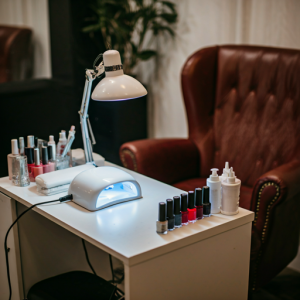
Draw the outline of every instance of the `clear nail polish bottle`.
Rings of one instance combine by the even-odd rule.
[[[12,139],[11,142],[11,149],[12,153],[7,155],[8,168],[9,180],[12,180],[12,164],[13,158],[19,156],[19,152],[18,143],[17,139]]]
[[[158,219],[156,222],[156,232],[159,233],[163,234],[167,234],[168,230],[168,222],[166,216],[166,203],[162,202],[159,202],[158,209]]]
[[[174,204],[173,199],[168,199],[166,200],[167,206],[167,214],[168,226],[168,230],[171,231],[175,229],[175,221],[174,208]]]
[[[209,188],[208,186],[204,186],[202,189],[202,193],[203,207],[203,216],[205,217],[209,217],[211,214],[211,205],[209,197]]]
[[[27,161],[27,157],[25,156],[17,156],[13,158],[12,165],[12,183],[17,186],[24,187],[30,185],[30,180],[28,170]]]
[[[182,227],[182,216],[180,208],[181,209],[180,197],[179,196],[175,196],[173,197],[174,203],[174,207],[175,223],[175,228],[179,228]]]

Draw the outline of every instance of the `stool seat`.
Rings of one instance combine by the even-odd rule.
[[[99,300],[115,300],[118,298],[116,296],[110,297],[115,289],[115,286],[110,283],[102,278],[90,273],[81,271],[73,271],[66,273],[57,276],[46,279],[37,283],[31,287],[28,293],[27,298],[29,300]]]

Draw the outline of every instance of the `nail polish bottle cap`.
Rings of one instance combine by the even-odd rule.
[[[47,165],[48,163],[48,151],[47,147],[43,146],[42,149],[42,161],[43,165]]]
[[[187,210],[188,205],[187,204],[187,194],[183,194],[185,193],[181,194],[181,210],[182,212],[186,212]]]
[[[166,221],[166,204],[163,202],[159,202],[158,213],[158,221],[161,221],[162,222]]]
[[[56,149],[55,144],[51,144],[47,146],[48,150],[48,160],[55,160],[56,158]]]
[[[23,149],[23,151],[25,146],[24,141],[24,137],[19,137],[19,146],[20,150]]]
[[[180,198],[179,196],[175,196],[173,197],[174,203],[174,214],[176,215],[180,214],[181,210],[180,205]]]
[[[56,142],[54,140],[54,136],[52,135],[50,135],[49,138],[49,142]]]
[[[188,194],[188,208],[190,209],[194,209],[195,207],[195,196],[194,191],[189,191]]]
[[[202,206],[203,202],[202,204],[202,190],[201,188],[197,188],[196,187],[195,192],[196,206]]]
[[[12,139],[11,142],[11,153],[14,154],[19,154],[18,143],[17,139]]]
[[[167,206],[167,218],[174,218],[174,204],[173,199],[168,199],[166,200]]]
[[[36,166],[39,166],[40,164],[40,159],[39,148],[35,148],[34,151],[34,162]]]
[[[27,157],[27,163],[29,164],[33,164],[34,162],[34,148],[28,147],[26,147],[25,150],[25,154]]]
[[[37,148],[38,146],[38,139],[39,141],[38,137],[34,137],[34,147]]]
[[[34,136],[33,135],[29,135],[28,137],[27,135],[27,147],[34,148]]]
[[[203,186],[202,191],[202,200],[203,204],[208,203],[210,203],[209,198],[209,187],[207,186]]]

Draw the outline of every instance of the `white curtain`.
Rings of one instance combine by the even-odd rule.
[[[10,25],[25,26],[31,28],[33,31],[34,63],[34,78],[51,78],[51,63],[50,42],[49,27],[48,4],[48,0],[0,0],[0,25]]]
[[[179,21],[177,27],[177,36],[174,41],[163,39],[158,43],[160,58],[146,63],[142,63],[139,69],[140,78],[146,83],[149,93],[149,137],[187,137],[188,133],[186,117],[181,91],[180,75],[183,64],[192,53],[204,47],[219,44],[241,44],[264,45],[291,48],[300,48],[300,0],[294,0],[175,0],[179,16]]]

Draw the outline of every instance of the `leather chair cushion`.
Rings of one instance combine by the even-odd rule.
[[[185,191],[187,191],[194,190],[196,186],[197,187],[202,187],[206,185],[206,178],[194,178],[176,183],[174,186]],[[245,186],[241,186],[240,195],[240,202],[239,206],[246,209],[250,210],[251,206],[251,201],[252,193],[253,189],[249,187]]]

